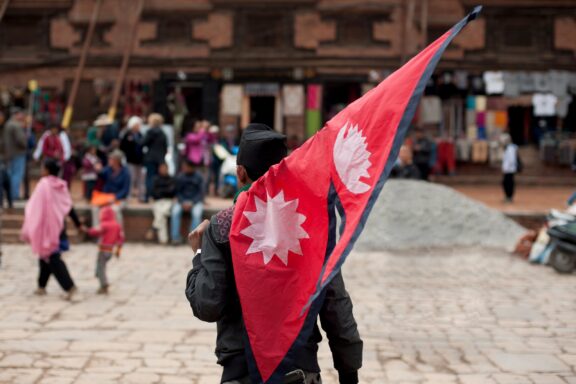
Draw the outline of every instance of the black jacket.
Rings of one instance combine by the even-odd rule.
[[[203,237],[202,244],[202,253],[194,257],[192,270],[188,274],[187,279],[186,294],[195,316],[204,321],[217,323],[216,355],[218,359],[218,363],[224,367],[222,382],[237,379],[249,375],[244,350],[244,328],[239,300],[231,264],[231,251],[228,237],[232,219],[233,207],[219,213],[211,218],[210,224]],[[333,357],[334,366],[339,372],[341,383],[357,383],[357,372],[362,364],[362,351],[363,343],[360,338],[352,311],[352,302],[345,288],[341,274],[338,274],[326,289],[326,296],[319,315],[321,324],[328,338]],[[296,367],[310,372],[320,372],[317,357],[318,343],[323,339],[316,324],[314,330],[307,344],[299,353],[295,362]]]
[[[163,176],[159,175],[154,178],[151,196],[156,200],[165,199],[172,199],[175,195],[175,179],[170,176]]]
[[[159,164],[164,162],[166,153],[167,153],[168,143],[166,136],[163,131],[161,127],[155,127],[151,128],[147,131],[143,141],[143,146],[146,150],[144,156],[144,161],[148,163],[152,163]]]
[[[139,132],[135,132],[129,129],[121,134],[120,148],[125,155],[127,163],[135,165],[142,165],[143,161],[142,140],[142,136]]]
[[[182,173],[176,177],[176,197],[180,203],[187,202],[191,202],[195,204],[204,200],[204,181],[202,176],[196,171],[189,174]]]

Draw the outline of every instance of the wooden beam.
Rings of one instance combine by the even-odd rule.
[[[108,116],[114,121],[122,87],[125,80],[133,47],[137,37],[138,25],[144,6],[144,0],[138,0],[136,11],[134,15],[134,19],[132,23],[132,28],[130,37],[124,49],[123,58],[119,75],[115,84],[111,105],[108,111]],[[125,0],[124,1],[130,2],[133,0]]]
[[[76,71],[73,84],[68,99],[61,126],[65,129],[69,128],[73,114],[73,108],[77,95],[79,86],[85,65],[88,52],[91,45],[97,20],[101,11],[102,0],[95,0],[95,4],[92,13],[86,37],[83,45],[79,62]]]

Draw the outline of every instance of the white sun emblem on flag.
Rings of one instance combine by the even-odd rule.
[[[302,256],[302,251],[300,243],[300,239],[308,239],[309,235],[301,226],[306,219],[305,215],[297,212],[298,204],[298,199],[286,201],[284,197],[284,192],[280,191],[275,197],[271,197],[267,192],[267,201],[263,201],[254,195],[256,211],[252,212],[242,212],[252,224],[240,232],[253,240],[246,254],[262,252],[265,266],[271,261],[273,256],[277,256],[284,265],[288,265],[288,251]]]
[[[362,134],[357,125],[349,125],[347,122],[339,131],[333,149],[333,156],[335,165],[338,175],[349,191],[355,194],[365,193],[371,188],[370,185],[360,181],[361,178],[370,176],[368,170],[371,165],[369,158],[371,154],[367,149],[366,139]]]

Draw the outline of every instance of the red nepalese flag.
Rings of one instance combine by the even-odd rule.
[[[481,10],[478,6],[474,11],[373,89],[347,107],[327,123],[325,127],[280,163],[274,166],[245,193],[241,194],[236,204],[230,236],[235,279],[241,303],[247,336],[247,349],[253,380],[266,383],[282,382],[282,377],[290,366],[290,356],[309,335],[319,310],[322,290],[339,270],[358,237],[396,159],[425,87],[446,47],[468,22],[474,19]],[[335,241],[335,208],[340,214],[342,222],[340,237]]]

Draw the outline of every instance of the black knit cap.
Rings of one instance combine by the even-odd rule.
[[[48,171],[49,175],[56,176],[58,176],[60,172],[61,168],[60,164],[57,160],[49,158],[48,158],[44,160],[43,164],[44,168]]]
[[[252,123],[247,126],[242,135],[237,156],[237,164],[245,167],[251,180],[255,181],[266,173],[271,166],[278,163],[287,156],[286,136],[275,131],[265,124]]]

